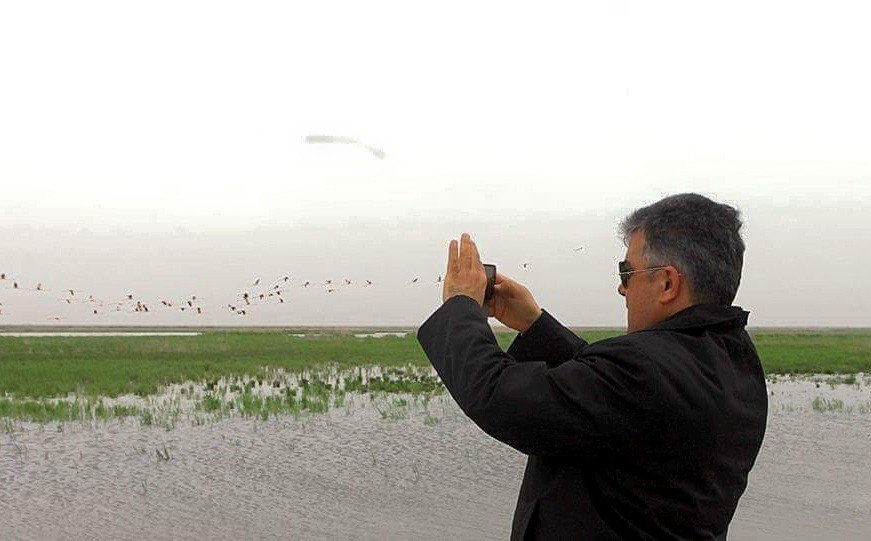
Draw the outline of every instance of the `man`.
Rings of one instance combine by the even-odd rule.
[[[450,242],[442,305],[419,329],[416,336],[445,385],[466,415],[488,434],[529,456],[513,520],[511,538],[652,539],[723,539],[761,445],[767,418],[767,392],[759,359],[745,327],[749,313],[732,304],[739,284],[745,246],[738,232],[742,224],[737,210],[693,193],[671,196],[631,214],[620,224],[627,255],[619,266],[620,292],[628,309],[628,333],[588,345],[539,306],[525,287],[498,272],[492,300],[484,304],[486,277],[475,245],[468,234]],[[488,323],[488,315],[520,333],[503,353]]]

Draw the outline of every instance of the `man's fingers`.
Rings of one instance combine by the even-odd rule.
[[[477,266],[482,265],[480,258],[480,255],[477,248],[476,244],[469,237],[469,241],[471,248],[472,254],[471,252],[472,266]]]
[[[449,244],[449,251],[447,269],[447,274],[455,273],[458,269],[457,240],[452,239]]]
[[[470,270],[472,269],[480,263],[480,258],[475,245],[468,233],[463,233],[461,237],[460,263],[462,268]]]

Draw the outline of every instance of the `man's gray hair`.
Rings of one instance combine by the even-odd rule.
[[[674,265],[688,282],[694,302],[731,305],[736,295],[740,282],[745,245],[739,233],[742,223],[739,210],[726,204],[717,203],[697,193],[684,193],[667,197],[653,204],[635,210],[620,223],[619,228],[623,242],[628,248],[630,236],[638,230],[643,231],[645,239],[643,254],[649,267]]]

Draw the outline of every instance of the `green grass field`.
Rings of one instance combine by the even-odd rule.
[[[267,367],[294,370],[318,367],[330,362],[342,367],[377,365],[399,366],[406,365],[430,366],[412,330],[406,337],[358,338],[346,330],[319,337],[295,337],[277,330],[252,331],[208,331],[193,337],[0,337],[0,394],[20,399],[56,397],[74,393],[80,396],[116,396],[129,393],[144,395],[154,394],[164,384],[207,380],[225,376],[258,375]],[[766,374],[831,373],[871,373],[871,332],[823,331],[751,331]],[[577,333],[590,343],[621,334],[620,330],[588,330],[576,329]],[[497,331],[496,336],[501,347],[506,350],[517,333]]]

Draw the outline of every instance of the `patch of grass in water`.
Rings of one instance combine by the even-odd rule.
[[[848,413],[852,412],[852,408],[845,406],[843,400],[837,399],[830,399],[822,397],[817,397],[812,401],[811,406],[813,410],[821,413],[838,411],[836,412],[844,412]]]

